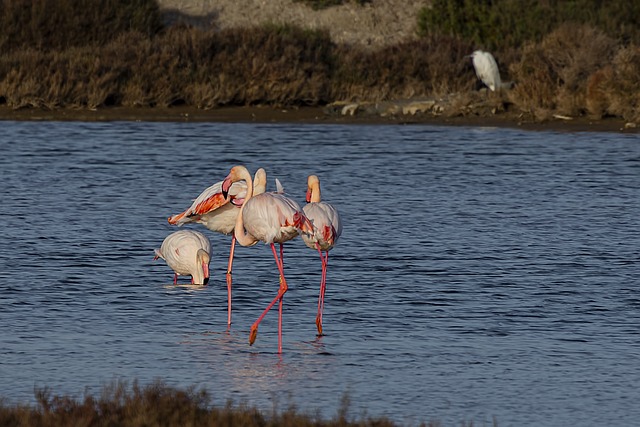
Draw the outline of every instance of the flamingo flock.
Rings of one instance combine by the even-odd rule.
[[[189,223],[200,223],[210,230],[227,235],[232,234],[231,245],[226,276],[228,295],[228,326],[231,326],[232,300],[232,268],[236,239],[233,233],[236,221],[242,202],[246,196],[248,183],[241,181],[237,182],[229,189],[226,196],[222,194],[222,180],[207,188],[196,198],[191,206],[181,213],[167,218],[170,224],[179,226]],[[260,194],[266,191],[267,180],[265,169],[259,168],[256,172],[253,182],[253,194]]]
[[[321,200],[320,181],[316,175],[310,175],[307,180],[306,204],[303,209],[295,200],[286,196],[278,179],[276,192],[266,192],[267,179],[265,169],[259,168],[253,177],[245,166],[239,165],[233,167],[225,178],[204,190],[185,211],[167,218],[170,224],[179,226],[190,223],[198,223],[215,232],[231,236],[231,245],[226,276],[228,295],[228,309],[227,328],[231,326],[232,310],[232,266],[236,242],[243,246],[252,246],[261,241],[271,247],[280,278],[278,292],[250,328],[249,345],[255,342],[260,322],[273,307],[278,303],[278,353],[282,353],[282,324],[283,298],[288,289],[284,268],[284,243],[300,235],[307,246],[319,254],[321,261],[321,277],[316,324],[319,336],[323,335],[322,318],[326,285],[326,274],[329,252],[337,242],[342,232],[342,226],[337,208]],[[174,271],[174,285],[179,275],[192,275],[192,283],[205,285],[209,279],[210,241],[200,232],[182,230],[167,236],[160,249],[156,249],[156,258],[162,257]]]

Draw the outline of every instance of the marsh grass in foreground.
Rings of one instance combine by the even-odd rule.
[[[130,388],[125,382],[116,382],[104,387],[99,398],[87,394],[83,399],[53,395],[48,388],[35,390],[35,395],[37,402],[36,406],[20,405],[7,405],[0,398],[0,426],[44,426],[49,427],[66,426],[181,426],[237,426],[241,427],[286,426],[348,427],[353,426],[389,427],[397,425],[385,418],[374,418],[348,419],[349,396],[342,397],[340,409],[332,420],[323,420],[319,416],[299,413],[294,406],[282,411],[275,410],[267,414],[247,405],[242,404],[234,406],[230,401],[223,407],[217,407],[211,404],[211,397],[206,391],[190,388],[183,390],[170,387],[158,380],[154,383],[141,388],[135,381]],[[420,425],[426,427],[440,427],[438,421]]]

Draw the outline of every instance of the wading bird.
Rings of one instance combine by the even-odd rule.
[[[310,248],[318,251],[322,264],[321,280],[316,321],[317,328],[319,336],[323,334],[322,321],[324,306],[324,299],[326,288],[326,274],[329,252],[337,242],[342,232],[342,224],[338,213],[335,207],[328,203],[321,201],[320,181],[316,175],[310,175],[307,181],[306,204],[303,210],[308,219],[313,223],[314,233],[311,235],[304,234],[301,236],[306,245]]]
[[[155,255],[154,260],[161,258],[165,260],[167,264],[174,272],[174,285],[177,284],[178,275],[192,276],[191,284],[206,285],[209,280],[209,269],[211,249],[210,240],[200,232],[188,230],[181,230],[171,234],[164,239],[160,249],[155,249],[156,257]]]
[[[491,53],[480,50],[477,50],[467,57],[472,57],[472,61],[477,77],[492,91],[502,88],[502,85],[498,67],[496,61]]]
[[[198,196],[190,207],[182,213],[171,216],[167,221],[171,224],[180,226],[187,223],[200,223],[210,230],[227,235],[232,234],[231,245],[226,276],[228,295],[228,327],[231,323],[232,311],[232,269],[236,240],[233,232],[240,207],[246,195],[247,183],[243,181],[235,182],[228,191],[229,197],[222,196],[222,180],[207,188]],[[260,194],[266,191],[266,171],[260,167],[256,172],[253,184],[253,194]]]
[[[280,286],[276,296],[252,325],[249,338],[250,345],[254,343],[257,335],[258,326],[268,311],[278,302],[279,306],[278,337],[278,353],[282,353],[282,321],[283,297],[288,288],[284,273],[283,256],[283,243],[294,238],[300,233],[313,233],[313,226],[304,214],[302,210],[296,202],[282,194],[274,193],[265,193],[254,196],[252,191],[251,176],[245,166],[234,166],[222,184],[222,190],[225,195],[233,183],[244,180],[248,184],[246,195],[235,224],[234,234],[238,242],[243,246],[251,246],[260,241],[270,245],[273,253],[280,277]],[[280,244],[280,255],[279,257],[275,247],[275,243]]]

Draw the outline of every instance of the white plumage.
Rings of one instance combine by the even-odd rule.
[[[304,206],[303,210],[308,219],[313,223],[314,229],[313,235],[308,235],[304,234],[301,236],[306,245],[313,250],[317,249],[316,243],[322,251],[328,251],[333,248],[341,234],[342,230],[342,224],[338,213],[335,207],[331,204],[320,201],[321,202],[311,202]]]
[[[324,307],[324,299],[326,288],[326,273],[328,262],[328,251],[332,249],[337,242],[342,232],[342,224],[337,209],[331,204],[321,201],[320,181],[318,177],[314,175],[309,175],[307,182],[307,187],[306,200],[308,204],[304,206],[304,212],[307,217],[313,224],[314,233],[310,235],[304,234],[301,236],[306,245],[310,248],[318,251],[322,264],[322,271],[317,313],[316,322],[319,335],[323,334],[322,320]]]
[[[183,212],[172,216],[168,219],[168,223],[180,226],[189,223],[200,223],[210,230],[227,235],[233,233],[237,217],[240,211],[240,206],[244,202],[247,192],[247,181],[235,181],[228,190],[228,198],[222,194],[222,180],[205,189],[194,201],[190,207]],[[228,295],[228,326],[231,326],[232,312],[232,270],[236,238],[232,236],[226,276]],[[256,172],[253,182],[253,194],[265,193],[267,181],[265,169],[260,168]]]
[[[174,272],[174,284],[176,284],[178,275],[191,276],[193,284],[207,284],[209,279],[209,270],[211,247],[209,239],[200,232],[188,230],[181,230],[171,234],[164,239],[160,249],[155,249],[156,257],[153,259],[161,258],[165,260],[167,264]]]
[[[491,53],[480,50],[476,50],[470,55],[477,76],[491,91],[495,91],[496,89],[500,89],[502,85],[498,67],[496,61]]]
[[[247,183],[244,181],[235,182],[228,191],[229,197],[224,197],[222,193],[222,180],[212,185],[206,189],[197,197],[189,208],[183,212],[172,216],[168,220],[169,224],[180,225],[188,223],[200,223],[210,230],[227,235],[232,233],[234,228],[239,209],[246,196]],[[266,189],[266,173],[264,169],[260,168],[256,173],[253,182],[253,195],[264,193]]]
[[[300,224],[296,225],[296,219],[303,211],[297,203],[283,194],[277,193],[264,193],[253,197],[247,201],[247,205],[243,212],[243,221],[245,230],[258,241],[262,241],[266,244],[279,243],[283,243],[296,237],[299,233]]]
[[[249,184],[246,197],[237,219],[234,234],[238,242],[244,246],[250,246],[260,241],[270,245],[280,274],[280,286],[276,296],[252,325],[248,343],[253,344],[256,338],[258,326],[266,314],[275,304],[279,301],[278,353],[282,353],[282,315],[283,297],[288,288],[284,273],[284,267],[282,257],[283,249],[282,244],[298,235],[299,232],[306,233],[312,233],[314,228],[296,202],[279,193],[264,193],[254,197]],[[251,176],[245,166],[234,166],[224,181],[222,187],[223,193],[230,189],[233,183],[242,180],[251,183]],[[280,244],[280,258],[275,248],[275,242]]]

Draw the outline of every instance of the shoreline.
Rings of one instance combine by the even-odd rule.
[[[607,118],[599,120],[593,120],[586,118],[558,119],[542,122],[528,121],[517,115],[510,113],[502,113],[490,116],[467,116],[451,117],[437,116],[427,113],[412,115],[402,115],[384,116],[376,114],[362,114],[348,115],[330,114],[322,107],[277,108],[266,106],[252,106],[222,107],[209,110],[181,106],[165,108],[143,107],[106,107],[94,110],[65,108],[50,110],[32,108],[14,109],[0,105],[0,121],[76,121],[97,122],[120,121],[176,122],[267,123],[331,124],[372,125],[419,125],[487,127],[510,128],[534,131],[639,133],[639,127],[627,127],[625,121],[619,118]]]

